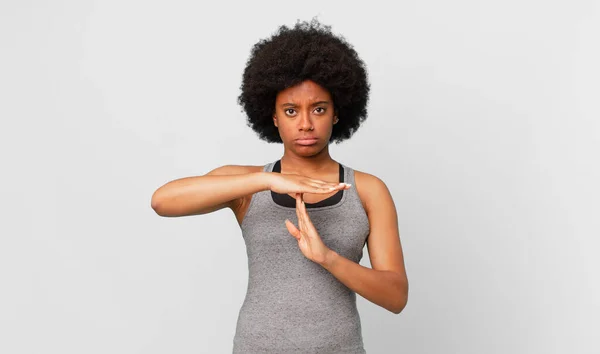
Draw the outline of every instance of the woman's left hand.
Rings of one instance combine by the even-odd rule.
[[[299,228],[296,228],[295,226],[290,220],[286,219],[285,222],[287,228],[291,235],[296,238],[300,249],[304,256],[313,261],[319,264],[324,264],[331,250],[323,242],[315,227],[311,221],[307,212],[302,193],[296,193],[296,213],[298,218]]]

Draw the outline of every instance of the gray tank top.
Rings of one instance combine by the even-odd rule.
[[[298,225],[295,206],[280,202],[287,197],[294,199],[286,194],[278,194],[266,189],[253,195],[241,225],[242,233],[247,250],[249,276],[246,296],[239,313],[233,345],[233,353],[276,353],[365,354],[360,319],[356,304],[356,294],[321,266],[307,259],[299,249],[296,239],[290,234],[285,225],[286,218]],[[307,204],[307,212],[325,244],[339,254],[357,263],[361,260],[365,243],[370,230],[367,216],[355,188],[354,170],[340,163],[344,182],[352,184],[351,189],[340,191],[341,199],[337,194],[319,203]],[[263,171],[272,172],[278,161],[264,165]]]

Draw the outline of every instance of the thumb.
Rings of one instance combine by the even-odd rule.
[[[292,222],[287,219],[285,220],[285,224],[290,234],[298,240],[300,239],[300,232],[295,226]]]

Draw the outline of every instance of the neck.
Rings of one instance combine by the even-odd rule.
[[[300,156],[287,149],[284,150],[284,154],[281,159],[282,172],[285,168],[285,173],[309,174],[313,174],[329,170],[329,169],[338,164],[331,157],[329,153],[328,146],[327,146],[317,154],[312,156]]]

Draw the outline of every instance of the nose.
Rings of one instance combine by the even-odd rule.
[[[306,113],[300,113],[299,116],[299,129],[304,131],[308,131],[313,129],[313,126],[310,114]]]

